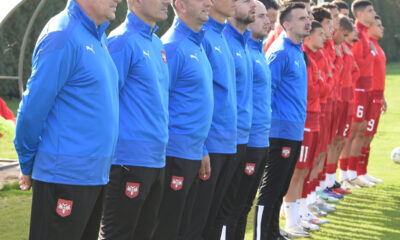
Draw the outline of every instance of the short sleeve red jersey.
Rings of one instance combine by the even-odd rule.
[[[267,52],[267,51],[272,44],[279,36],[283,31],[284,30],[282,26],[279,24],[277,25],[276,25],[274,30],[270,32],[266,40],[265,41],[265,52]]]
[[[373,71],[374,61],[374,56],[376,53],[372,51],[371,46],[371,42],[368,36],[367,32],[368,28],[364,25],[358,21],[356,21],[356,28],[358,31],[358,35],[359,41],[354,43],[352,49],[353,54],[356,61],[360,69],[360,76],[356,82],[356,88],[368,90],[372,90],[372,84],[374,69]]]
[[[375,46],[377,50],[377,55],[375,56],[374,63],[373,85],[373,90],[379,91],[383,92],[385,87],[386,67],[386,57],[384,52],[377,40],[371,38],[371,40]]]

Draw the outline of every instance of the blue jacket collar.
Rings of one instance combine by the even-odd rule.
[[[299,49],[300,51],[301,49],[301,45],[302,47],[303,42],[301,42],[298,44],[294,43],[293,41],[286,37],[284,39],[285,43],[289,44]]]
[[[71,13],[71,15],[76,16],[81,22],[88,30],[90,32],[100,41],[102,37],[107,27],[108,27],[109,23],[108,21],[101,24],[100,24],[97,28],[95,22],[90,18],[87,15],[77,3],[73,0],[69,0],[66,7],[67,11]]]
[[[250,38],[251,33],[247,28],[243,35],[228,21],[226,25],[226,29],[230,32],[233,37],[242,43],[243,47],[245,47],[249,38]]]
[[[249,38],[248,43],[249,48],[255,49],[256,50],[260,52],[262,52],[262,50],[263,42],[264,38],[262,38],[259,40],[258,41],[253,39],[254,38]]]
[[[212,29],[216,32],[221,34],[224,29],[226,25],[226,23],[222,23],[217,21],[210,16],[209,15],[209,20],[206,24],[206,27]]]
[[[186,35],[188,38],[196,44],[200,46],[202,41],[204,37],[205,29],[203,26],[200,31],[196,32],[195,32],[181,20],[177,17],[175,17],[173,24],[175,30]]]
[[[128,28],[133,28],[139,31],[143,36],[147,38],[152,39],[154,33],[158,30],[158,26],[156,24],[152,30],[152,26],[146,23],[138,17],[135,14],[128,10],[127,19],[126,18]]]

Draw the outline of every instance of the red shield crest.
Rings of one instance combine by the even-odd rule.
[[[284,147],[282,148],[282,152],[281,154],[283,158],[287,158],[290,157],[291,149],[290,147]]]
[[[127,182],[126,185],[125,193],[127,197],[132,198],[134,198],[138,196],[139,192],[140,184],[138,183]]]
[[[57,213],[62,217],[65,217],[70,215],[72,210],[73,201],[66,200],[62,199],[58,199],[57,207],[56,209]]]
[[[255,163],[246,163],[244,172],[248,175],[250,176],[254,174],[255,170]]]
[[[184,177],[174,176],[172,176],[171,183],[170,185],[172,189],[176,191],[180,190],[183,186]]]
[[[166,56],[165,51],[161,51],[162,58],[165,63],[167,64],[167,60]]]

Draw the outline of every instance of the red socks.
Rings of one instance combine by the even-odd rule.
[[[358,155],[357,157],[351,156],[349,159],[348,166],[348,170],[355,171],[357,170],[357,167],[359,160],[360,157]]]
[[[343,158],[339,159],[339,164],[340,170],[345,171],[347,171],[348,168],[349,158]]]

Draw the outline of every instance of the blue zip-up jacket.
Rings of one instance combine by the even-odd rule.
[[[271,74],[265,57],[262,51],[263,39],[257,41],[251,38],[248,41],[249,50],[253,63],[253,114],[252,123],[248,145],[250,147],[269,147],[269,133],[271,125]]]
[[[178,18],[176,18],[168,31],[163,35],[161,39],[165,47],[168,63],[170,77],[169,108],[169,138],[167,148],[167,156],[176,157],[191,160],[201,160],[203,155],[203,147],[211,125],[213,106],[212,69],[202,45],[202,41],[204,37],[204,28],[196,33]]]
[[[296,141],[302,141],[306,116],[307,98],[307,71],[304,59],[304,54],[301,48],[302,43],[296,44],[289,39],[285,37],[280,43],[272,46],[273,48],[267,57],[272,77],[272,85],[271,100],[272,116],[270,138],[278,138]]]
[[[44,28],[40,35],[33,54],[32,67],[32,73],[27,85],[19,110],[16,129],[16,136],[14,141],[23,174],[28,175],[32,174],[33,179],[46,182],[74,185],[103,185],[108,182],[110,166],[114,155],[118,132],[118,73],[106,46],[106,37],[104,32],[109,23],[104,23],[96,27],[95,23],[83,11],[78,4],[71,0],[67,4],[66,9],[51,19]]]
[[[216,153],[231,154],[236,153],[237,133],[236,81],[235,72],[234,61],[228,46],[224,35],[222,34],[225,24],[217,21],[210,17],[209,18],[210,20],[205,24],[206,32],[202,43],[213,70],[213,81],[214,107],[212,123],[206,142],[206,146],[204,154],[211,153]]]
[[[223,32],[226,39],[235,63],[236,78],[237,112],[237,144],[248,144],[252,118],[252,99],[253,77],[252,62],[249,51],[247,46],[247,42],[251,34],[247,29],[243,35],[235,29],[228,21]]]
[[[119,73],[119,87],[120,91],[119,96],[120,103],[119,136],[116,149],[116,155],[113,164],[145,167],[160,168],[165,166],[166,147],[168,139],[168,100],[169,78],[165,52],[162,42],[155,33],[157,26],[152,30],[152,26],[147,24],[131,12],[129,12],[125,21],[117,28],[110,33],[109,38],[109,49]]]

